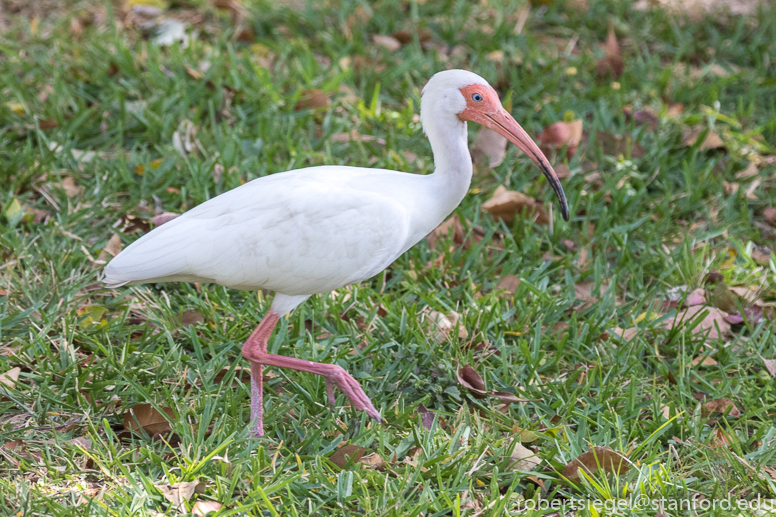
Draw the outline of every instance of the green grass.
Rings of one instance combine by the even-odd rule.
[[[764,468],[776,466],[776,384],[761,359],[776,359],[773,322],[738,325],[724,339],[709,339],[690,323],[666,332],[660,304],[672,286],[702,287],[708,272],[719,271],[728,285],[759,286],[762,302],[776,299],[776,266],[751,260],[752,245],[773,246],[775,232],[761,213],[776,203],[776,167],[766,162],[776,143],[776,10],[765,8],[757,18],[691,21],[662,11],[636,11],[627,3],[591,0],[589,11],[578,11],[559,2],[533,8],[521,34],[513,33],[522,2],[363,2],[346,0],[291,6],[265,1],[249,6],[245,21],[256,37],[238,42],[227,15],[198,2],[176,3],[168,17],[201,15],[188,47],[158,47],[118,11],[79,4],[63,14],[41,19],[7,15],[8,28],[0,37],[0,254],[0,373],[21,367],[17,383],[0,387],[0,444],[20,439],[26,451],[0,448],[0,515],[175,515],[177,511],[155,486],[199,479],[205,490],[190,499],[223,503],[220,515],[550,515],[552,511],[524,512],[528,500],[590,500],[575,515],[612,515],[591,501],[635,501],[635,497],[747,501],[776,499],[776,481]],[[458,212],[468,233],[480,225],[487,237],[469,248],[456,246],[434,265],[440,254],[422,241],[373,280],[308,300],[280,324],[269,345],[272,352],[342,365],[359,380],[387,421],[381,425],[352,410],[339,394],[335,413],[325,405],[325,384],[316,376],[270,368],[264,440],[248,440],[249,388],[234,371],[216,381],[223,368],[247,367],[239,349],[270,303],[268,297],[211,285],[167,284],[110,290],[96,287],[100,252],[117,233],[125,247],[149,227],[139,227],[158,211],[181,212],[257,176],[323,163],[432,172],[430,149],[416,121],[420,89],[429,76],[449,66],[469,68],[489,80],[510,103],[512,113],[534,137],[569,111],[584,121],[585,136],[564,185],[573,214],[568,224],[556,212],[552,228],[520,219],[507,226],[479,209],[500,183],[550,203],[553,195],[537,168],[513,148],[495,170],[479,169]],[[631,469],[620,476],[600,472],[573,484],[560,476],[565,465],[593,445],[610,447],[627,455]],[[122,436],[125,411],[141,402],[174,409],[173,437]],[[455,378],[464,363],[476,367],[489,390],[510,391],[529,401],[499,408],[497,399],[475,399]],[[465,45],[449,57],[414,40],[393,53],[372,44],[372,35],[426,29],[436,44]],[[626,68],[616,84],[595,72],[610,21],[623,47]],[[326,459],[344,442],[360,446],[389,462],[382,470],[351,462],[342,469]],[[682,128],[696,124],[712,126],[724,136],[727,151],[681,145]],[[726,190],[753,151],[763,160],[753,198]],[[429,323],[429,311],[459,312],[469,337],[437,338]],[[630,134],[646,151],[640,158],[604,155],[600,133]],[[509,458],[519,437],[543,460],[531,473],[516,469]],[[604,297],[578,311],[574,285],[587,281],[610,285]],[[187,118],[196,128],[196,151],[183,157],[173,147],[173,134]],[[628,120],[624,106],[649,107],[662,115],[656,132]],[[333,101],[324,111],[293,110],[305,90],[322,89]],[[717,63],[730,73],[694,79],[669,71],[677,62],[698,68]],[[705,414],[701,398],[733,400],[741,415]],[[523,279],[513,298],[494,289],[506,273]],[[352,130],[386,141],[332,142],[331,135]],[[736,515],[724,509],[687,511],[664,508],[663,515]],[[607,334],[607,329],[638,326],[638,335],[627,343]],[[184,311],[198,311],[205,321],[186,328],[179,322]],[[430,431],[421,424],[420,403],[437,415]],[[591,162],[602,178],[598,188],[584,179]],[[558,51],[551,38],[576,41],[573,52]],[[73,16],[92,20],[79,36],[71,28]],[[649,505],[619,513],[655,516],[659,511]],[[716,366],[692,366],[698,355],[714,355]],[[66,195],[62,179],[72,178],[81,191]],[[93,160],[76,159],[71,150],[96,151]],[[38,223],[18,209],[47,211]],[[78,436],[92,440],[88,451],[69,442]],[[674,102],[685,107],[679,118],[665,115]],[[504,51],[503,62],[487,59],[495,49]],[[54,120],[59,127],[41,130],[41,122]],[[420,157],[410,163],[402,150]]]

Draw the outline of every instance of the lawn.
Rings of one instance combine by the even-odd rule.
[[[498,515],[766,515],[776,500],[776,163],[776,8],[765,4],[749,15],[685,11],[607,0],[534,2],[399,0],[254,1],[148,0],[154,8],[92,2],[6,2],[0,20],[0,515],[26,516],[251,515],[493,516]],[[338,164],[431,173],[434,165],[418,117],[421,88],[432,74],[447,68],[467,68],[489,80],[515,118],[543,147],[561,176],[573,217],[564,223],[551,188],[528,158],[468,125],[476,163],[471,189],[452,220],[371,280],[310,299],[281,322],[270,342],[269,352],[340,365],[357,377],[386,421],[380,424],[353,410],[340,393],[332,412],[320,376],[266,368],[265,438],[249,439],[249,371],[240,348],[269,306],[271,294],[237,291],[210,284],[154,284],[111,290],[98,283],[105,262],[169,214],[178,214],[256,177],[313,165]]]

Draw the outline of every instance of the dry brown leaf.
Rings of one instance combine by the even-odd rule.
[[[457,372],[457,378],[460,384],[467,388],[468,391],[476,398],[482,399],[487,397],[488,394],[485,390],[484,382],[480,375],[471,366],[465,365],[467,366],[460,367]]]
[[[713,447],[727,447],[731,444],[728,436],[722,428],[716,428],[714,432],[711,433],[711,438],[709,444]]]
[[[588,474],[592,474],[601,468],[608,472],[620,475],[627,473],[630,467],[625,456],[621,453],[608,447],[602,447],[596,446],[573,460],[563,469],[562,474],[565,478],[574,481],[580,480],[579,470],[584,469]]]
[[[516,216],[525,213],[539,224],[544,225],[549,224],[550,220],[548,214],[545,210],[542,202],[536,199],[525,195],[519,192],[507,190],[502,184],[496,190],[491,198],[482,205],[482,208],[498,219],[502,219],[505,223],[509,224],[513,222]]]
[[[165,212],[152,217],[151,221],[154,226],[160,226],[180,216],[180,214],[171,213]]]
[[[730,399],[726,398],[721,398],[719,399],[715,399],[705,403],[702,408],[702,413],[705,415],[716,413],[726,413],[730,409],[729,415],[733,417],[737,417],[741,415],[740,411]]]
[[[81,447],[86,450],[90,450],[92,446],[92,440],[88,438],[82,437],[78,437],[68,440],[68,443]]]
[[[755,246],[752,250],[750,256],[758,265],[768,266],[770,263],[770,259],[772,251],[769,247],[765,246]]]
[[[331,462],[342,469],[344,469],[351,458],[354,463],[361,461],[361,459],[367,451],[367,449],[356,445],[348,444],[339,448],[331,455],[328,458]]]
[[[607,38],[604,45],[605,57],[597,62],[597,71],[600,76],[605,76],[611,74],[612,77],[619,78],[622,74],[624,67],[624,61],[621,52],[620,47],[615,34],[614,25],[610,22]]]
[[[514,275],[508,274],[503,276],[496,287],[495,291],[504,291],[511,296],[515,296],[514,295],[519,287],[521,282],[520,278]]]
[[[659,117],[651,108],[647,107],[634,111],[631,106],[626,106],[622,109],[628,119],[632,119],[636,124],[646,125],[650,131],[656,131],[659,126]]]
[[[718,364],[716,360],[709,356],[696,356],[692,361],[692,365],[695,366],[701,365],[702,366],[717,366]]]
[[[426,408],[422,403],[418,407],[417,414],[420,416],[422,425],[425,430],[431,430],[435,418],[435,414],[431,411]]]
[[[464,240],[464,235],[463,228],[460,221],[459,216],[456,214],[441,224],[427,236],[428,243],[430,248],[436,249],[438,243],[442,240],[447,238],[451,233],[454,244],[459,245],[463,244]]]
[[[693,126],[684,128],[681,142],[683,146],[692,146],[696,144],[700,136],[708,127],[701,125],[695,125]],[[702,151],[710,150],[720,148],[724,148],[725,144],[716,132],[712,130],[709,130],[699,148]]]
[[[555,166],[555,170],[556,174],[559,179],[566,179],[571,176],[571,172],[569,166],[564,163],[562,163]]]
[[[114,257],[120,252],[122,248],[121,237],[117,234],[113,234],[106,245],[102,250],[99,255],[97,261],[98,264],[106,264],[110,257]]]
[[[772,378],[776,379],[776,360],[772,359],[766,359],[761,357],[761,359],[766,369]]]
[[[77,186],[73,178],[68,176],[62,180],[62,186],[65,192],[66,196],[71,198],[76,197],[83,191],[83,187]]]
[[[322,109],[328,107],[331,103],[331,99],[329,95],[318,89],[304,91],[293,109],[296,111],[311,109],[317,110],[318,109]]]
[[[482,126],[477,137],[472,146],[471,155],[475,163],[480,164],[487,164],[488,167],[494,168],[501,164],[506,156],[507,144],[507,139],[489,128]]]
[[[19,376],[21,372],[21,368],[15,367],[0,375],[0,384],[5,386],[9,388],[13,388],[18,381]]]
[[[538,138],[543,148],[550,149],[557,149],[567,146],[567,158],[570,159],[577,152],[582,137],[583,121],[579,119],[571,122],[557,122],[545,128]]]
[[[181,326],[186,327],[200,323],[203,323],[205,320],[201,314],[196,311],[184,311],[181,316]]]
[[[197,481],[176,483],[172,485],[155,485],[157,489],[159,489],[164,497],[179,511],[185,511],[185,502],[189,500],[195,493],[204,493],[205,485]]]
[[[151,436],[172,431],[172,428],[168,420],[175,419],[173,409],[168,407],[161,407],[162,411],[167,415],[167,418],[150,404],[145,403],[136,405],[125,412],[123,421],[125,431],[137,431],[142,429]]]
[[[766,220],[770,223],[773,224],[776,220],[776,207],[766,207],[763,211],[763,215]]]
[[[449,338],[457,327],[459,340],[468,338],[468,331],[465,326],[461,315],[455,311],[451,311],[447,314],[432,310],[429,314],[429,320],[434,330],[435,336],[438,340],[443,340]]]
[[[614,327],[616,328],[606,331],[616,336],[620,337],[623,341],[628,342],[630,341],[638,335],[639,329],[636,327],[626,328]]]
[[[541,464],[542,460],[535,452],[521,444],[520,441],[514,440],[514,447],[507,464],[507,468],[526,472],[533,471]]]
[[[758,173],[758,169],[757,165],[753,162],[749,162],[747,166],[743,169],[735,174],[735,179],[739,180],[744,180],[749,179],[755,177]]]
[[[395,52],[401,48],[402,44],[398,39],[392,36],[382,35],[373,35],[372,39],[375,44],[384,48],[391,52]]]
[[[386,141],[384,139],[376,137],[372,135],[361,135],[354,129],[349,132],[332,134],[329,141],[336,142],[348,142],[352,141],[369,142],[374,142],[380,145],[386,145]]]
[[[200,517],[204,517],[210,513],[219,511],[223,507],[220,503],[213,501],[197,501],[192,508],[192,514]]]
[[[712,339],[720,338],[720,333],[725,334],[730,332],[731,326],[726,320],[728,314],[715,307],[693,306],[682,311],[678,312],[676,318],[666,320],[663,324],[666,329],[679,328],[684,324],[696,320],[698,314],[708,310],[708,314],[692,329],[692,334],[702,334],[708,332],[708,337]]]

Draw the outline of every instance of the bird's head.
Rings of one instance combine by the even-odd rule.
[[[444,97],[446,106],[454,111],[459,120],[475,122],[485,126],[501,135],[518,147],[540,168],[552,187],[559,201],[563,218],[568,222],[569,210],[567,201],[559,179],[545,155],[534,141],[516,121],[507,110],[502,107],[498,94],[485,80],[476,74],[463,70],[449,70],[435,74],[424,88],[424,96],[432,90],[436,93],[435,97]]]

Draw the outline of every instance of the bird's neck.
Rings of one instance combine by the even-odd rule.
[[[445,119],[437,118],[425,129],[432,148],[435,166],[434,172],[431,176],[436,190],[435,197],[439,204],[438,209],[443,218],[453,211],[463,199],[469,188],[472,176],[472,162],[468,147],[466,122],[462,121],[454,114]]]

